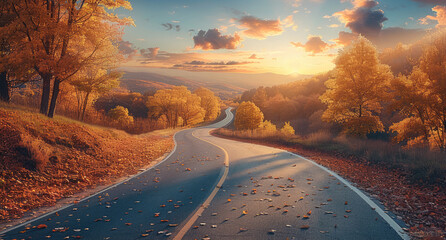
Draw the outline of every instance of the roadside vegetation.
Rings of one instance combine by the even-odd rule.
[[[446,138],[446,83],[446,31],[439,30],[421,41],[410,46],[399,45],[394,49],[388,49],[381,53],[365,38],[361,37],[339,53],[334,70],[307,80],[273,87],[261,87],[246,92],[237,100],[241,104],[236,110],[234,126],[217,130],[213,134],[225,137],[274,146],[308,156],[315,161],[337,172],[374,196],[378,197],[390,209],[398,215],[409,225],[412,236],[421,238],[441,236],[445,236],[446,212]]]
[[[279,141],[289,144],[296,144],[327,152],[336,152],[346,156],[353,156],[375,164],[379,163],[391,168],[399,168],[408,172],[409,178],[419,183],[445,185],[446,179],[446,155],[445,151],[446,115],[444,104],[446,100],[445,78],[446,74],[446,31],[439,31],[416,44],[406,48],[403,54],[400,50],[396,56],[389,57],[391,49],[379,54],[371,42],[362,37],[339,53],[334,71],[321,75],[308,80],[269,88],[262,87],[245,92],[240,99],[241,104],[236,114],[235,125],[236,131],[221,130],[221,134],[256,139],[266,138],[270,141]],[[405,67],[399,66],[400,71],[391,65],[396,57],[401,57]],[[417,60],[406,60],[407,55],[419,53]],[[275,130],[276,125],[291,129],[287,132]],[[244,105],[250,105],[250,109],[246,111]],[[248,129],[244,124],[251,125]],[[390,65],[382,63],[387,61]]]

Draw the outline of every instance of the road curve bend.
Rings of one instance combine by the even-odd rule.
[[[212,125],[180,131],[174,137],[176,145],[174,150],[159,164],[123,182],[106,189],[77,203],[12,228],[0,233],[0,239],[126,239],[308,239],[409,239],[392,217],[377,204],[350,183],[329,170],[303,157],[278,149],[215,137],[208,134],[211,130],[222,127],[230,123],[234,117],[228,108],[225,119]]]

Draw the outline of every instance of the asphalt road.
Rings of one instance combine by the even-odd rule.
[[[308,160],[278,149],[209,136],[209,131],[228,124],[234,116],[228,109],[226,118],[220,122],[209,126],[185,130],[175,134],[176,148],[166,159],[156,166],[123,183],[71,206],[2,233],[0,239],[193,239],[391,239],[408,239],[399,226],[378,206],[348,182]]]

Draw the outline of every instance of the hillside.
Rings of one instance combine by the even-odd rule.
[[[172,77],[155,73],[145,72],[125,72],[124,77],[119,81],[121,82],[120,86],[129,90],[133,92],[138,92],[143,94],[147,92],[155,92],[156,90],[163,89],[171,88],[173,86],[185,86],[192,91],[202,86],[207,88],[214,92],[218,96],[223,99],[231,99],[240,94],[247,89],[238,87],[228,84],[220,83],[206,83],[195,81],[190,80],[185,78],[177,77]]]
[[[108,184],[121,177],[136,173],[139,169],[143,168],[169,151],[173,148],[173,131],[169,130],[159,131],[141,135],[130,135],[122,131],[91,126],[57,116],[53,120],[42,115],[26,110],[9,109],[10,107],[0,106],[0,220],[5,220],[20,217],[26,212],[37,207],[53,205],[57,200],[100,184]]]

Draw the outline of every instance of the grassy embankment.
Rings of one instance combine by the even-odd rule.
[[[28,211],[43,206],[53,205],[57,200],[89,188],[104,184],[109,184],[122,177],[137,173],[139,169],[146,167],[154,160],[162,156],[173,148],[173,137],[174,130],[162,130],[140,135],[131,135],[119,130],[104,128],[85,124],[66,118],[57,116],[53,119],[48,118],[31,109],[27,109],[3,104],[0,108],[0,221],[19,217]]]

